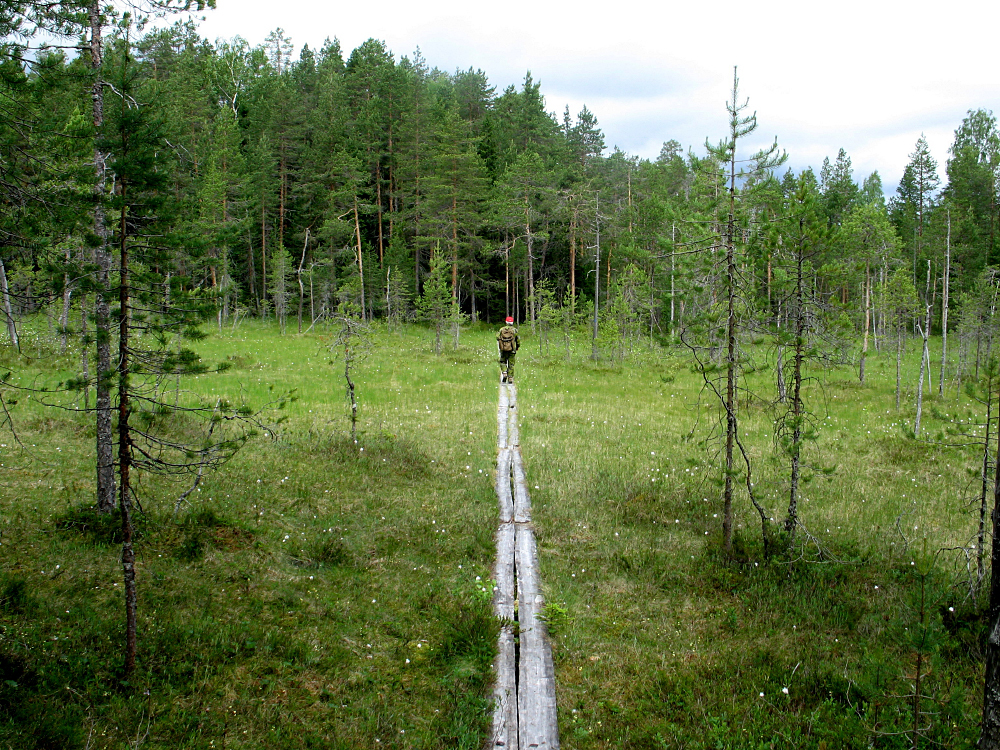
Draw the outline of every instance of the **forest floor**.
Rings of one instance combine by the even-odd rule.
[[[489,732],[491,668],[500,626],[491,613],[494,547],[497,365],[493,330],[478,326],[462,333],[461,348],[433,355],[433,332],[418,326],[375,330],[367,356],[353,367],[359,402],[358,442],[351,440],[342,366],[331,330],[281,336],[274,328],[248,321],[197,345],[206,362],[230,362],[229,371],[186,379],[181,392],[259,405],[292,388],[298,399],[279,414],[288,420],[249,442],[226,466],[206,476],[175,518],[174,505],[193,477],[139,476],[139,669],[122,681],[124,610],[116,523],[93,514],[93,421],[71,397],[4,392],[17,434],[0,433],[0,746],[14,748],[480,748]],[[589,361],[590,342],[581,331],[567,358],[560,339],[546,353],[524,325],[517,377],[524,452],[555,664],[561,742],[564,748],[883,748],[974,744],[980,712],[984,607],[968,595],[967,549],[976,532],[982,447],[950,445],[953,420],[982,409],[952,387],[924,402],[925,441],[911,439],[919,348],[908,346],[902,410],[894,410],[895,353],[871,356],[864,388],[850,365],[816,367],[804,393],[817,435],[806,447],[800,518],[811,536],[798,555],[765,557],[759,521],[744,492],[737,493],[735,554],[722,554],[718,409],[680,349],[640,346],[622,363]],[[787,504],[788,458],[776,433],[772,351],[754,347],[764,366],[748,378],[740,417],[760,499],[779,520]],[[76,353],[59,358],[43,318],[23,332],[22,355],[0,354],[12,384],[53,387],[75,374]]]

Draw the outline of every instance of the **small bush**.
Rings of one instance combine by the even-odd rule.
[[[206,541],[206,535],[203,529],[199,528],[194,528],[185,535],[181,543],[175,550],[174,555],[177,559],[186,562],[195,562],[201,560],[204,556]]]
[[[325,566],[334,567],[346,567],[354,564],[354,556],[341,539],[327,536],[316,540],[310,545],[309,551],[311,564],[317,567]]]
[[[0,609],[11,613],[24,614],[29,612],[37,606],[37,602],[28,590],[27,582],[19,577],[10,579],[4,584],[0,599]]]
[[[121,512],[116,508],[112,513],[102,513],[93,505],[83,504],[75,506],[55,517],[55,526],[60,531],[76,533],[92,544],[102,546],[121,544],[123,540],[121,525]],[[145,528],[145,518],[142,513],[132,512],[133,540],[140,539]]]

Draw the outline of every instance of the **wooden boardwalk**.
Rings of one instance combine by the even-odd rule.
[[[545,604],[540,589],[536,543],[531,518],[531,506],[519,444],[517,394],[514,384],[500,384],[498,409],[498,450],[496,488],[499,506],[494,605],[496,614],[503,622],[495,667],[496,677],[493,729],[493,747],[526,750],[533,748],[559,748],[554,671],[550,644],[544,621],[539,618]]]

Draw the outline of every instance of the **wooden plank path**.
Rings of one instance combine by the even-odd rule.
[[[550,644],[544,621],[540,619],[544,604],[538,572],[537,548],[531,518],[531,507],[519,442],[516,387],[511,383],[501,383],[498,404],[498,452],[496,486],[499,508],[494,604],[495,613],[504,622],[499,639],[494,696],[493,747],[526,750],[533,748],[558,749],[559,745],[554,670]]]

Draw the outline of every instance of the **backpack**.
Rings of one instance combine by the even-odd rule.
[[[499,350],[502,352],[511,352],[515,351],[514,344],[515,336],[510,329],[505,328],[500,332],[498,340],[499,344]]]

